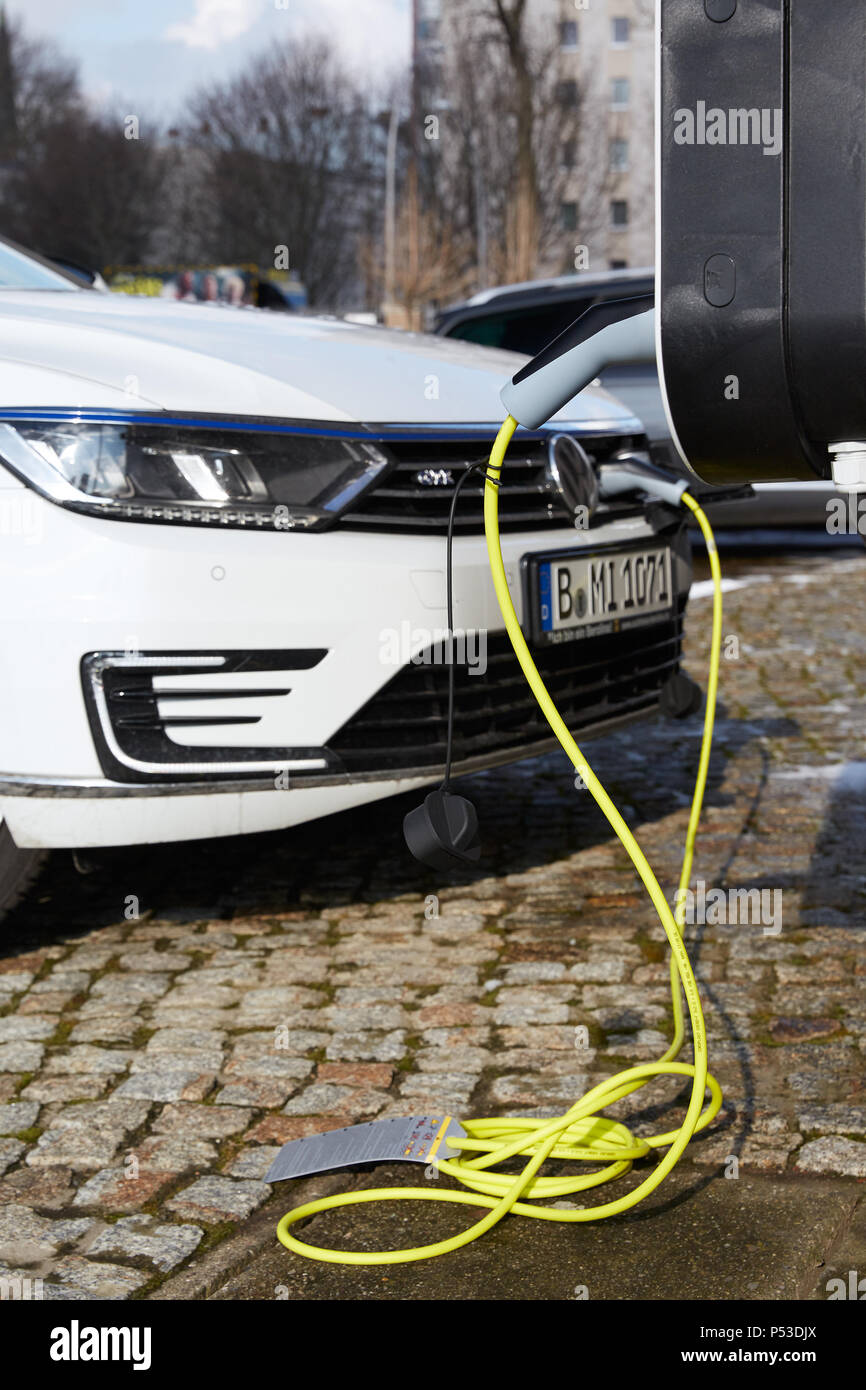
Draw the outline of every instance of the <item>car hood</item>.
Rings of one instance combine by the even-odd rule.
[[[5,291],[0,291],[0,410],[30,408],[135,409],[227,416],[257,416],[343,422],[441,424],[498,422],[503,413],[498,390],[517,368],[516,355],[431,336],[363,326],[338,320],[80,291]],[[630,412],[602,390],[591,387],[554,418],[623,431],[639,428]]]

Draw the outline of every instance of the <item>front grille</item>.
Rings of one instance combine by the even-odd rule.
[[[488,462],[492,439],[477,438],[468,440],[387,441],[387,449],[395,461],[390,471],[339,518],[342,526],[417,533],[446,532],[454,487],[469,466]],[[549,443],[552,433],[542,438],[518,438],[510,445],[503,470],[499,501],[500,529],[506,531],[562,528],[573,523],[573,517],[546,473]],[[455,522],[456,533],[475,534],[483,532],[483,479],[479,473],[478,480],[469,481],[461,490]],[[620,450],[645,447],[645,440],[632,436],[574,434],[593,462],[604,463]],[[642,507],[633,501],[600,506],[589,523],[593,526],[616,517],[641,514]]]
[[[617,718],[648,713],[657,705],[662,685],[679,667],[685,599],[674,613],[649,626],[618,633],[532,649],[534,661],[569,729],[576,733]],[[445,760],[448,699],[448,667],[443,663],[444,649],[441,643],[422,653],[424,659],[403,669],[328,742],[350,773],[442,767]],[[454,764],[515,753],[549,739],[552,735],[520,668],[506,634],[488,634],[485,675],[471,675],[465,665],[455,668]]]

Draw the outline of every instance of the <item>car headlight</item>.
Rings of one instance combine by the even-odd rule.
[[[368,441],[302,434],[129,423],[96,424],[73,421],[18,421],[0,424],[0,457],[21,479],[58,504],[89,513],[126,520],[284,530],[325,528],[389,466],[390,460],[379,447]]]

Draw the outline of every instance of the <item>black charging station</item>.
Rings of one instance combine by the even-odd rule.
[[[850,485],[866,481],[866,271],[866,3],[862,0],[660,0],[657,148],[659,216],[657,298],[659,364],[673,430],[683,459],[710,484],[829,477]]]

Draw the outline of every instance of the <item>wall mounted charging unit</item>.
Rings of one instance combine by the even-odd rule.
[[[658,0],[657,65],[657,249],[658,359],[672,432],[684,461],[707,483],[739,483],[778,479],[834,478],[841,487],[866,485],[866,3],[852,0]]]

